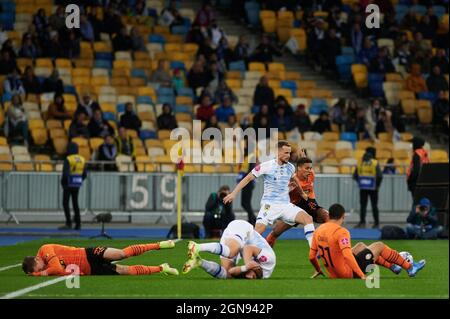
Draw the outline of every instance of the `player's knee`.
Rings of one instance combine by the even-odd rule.
[[[383,242],[379,241],[378,242],[374,242],[376,243],[372,244],[380,250],[384,249],[385,245]]]
[[[359,242],[354,246],[357,248],[362,249],[366,247],[366,245],[364,243],[360,242]]]

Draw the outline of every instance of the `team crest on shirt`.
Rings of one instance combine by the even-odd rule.
[[[256,170],[254,171],[259,171],[261,167],[260,168],[260,164],[259,164],[257,165],[256,165],[254,169]]]
[[[349,243],[349,242],[348,238],[343,238],[342,237],[341,242],[343,245],[348,245]]]
[[[262,263],[267,262],[267,257],[263,255],[259,257],[258,260],[258,261]]]

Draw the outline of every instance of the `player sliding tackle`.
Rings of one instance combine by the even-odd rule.
[[[317,259],[318,252],[330,278],[358,278],[365,279],[366,270],[368,265],[375,263],[390,269],[396,274],[400,273],[401,269],[405,269],[410,277],[414,277],[425,265],[425,259],[418,262],[408,263],[399,253],[381,242],[377,242],[367,246],[363,243],[359,243],[352,248],[350,240],[350,234],[348,230],[342,226],[345,216],[345,208],[338,204],[334,204],[329,209],[329,221],[318,227],[314,235],[309,257],[310,261],[316,270],[316,273],[313,278],[323,274]]]
[[[293,178],[295,174],[295,169],[294,165],[288,162],[291,154],[291,145],[286,141],[279,141],[277,145],[278,149],[277,158],[258,165],[239,183],[231,193],[224,198],[224,204],[232,202],[242,188],[259,176],[263,176],[264,182],[264,192],[261,201],[261,208],[257,217],[255,229],[258,233],[262,234],[268,225],[273,225],[276,220],[279,219],[287,224],[292,226],[296,224],[304,225],[305,236],[310,246],[314,230],[313,218],[302,209],[290,203],[289,192],[289,184],[291,180],[296,184],[299,190],[301,190],[300,184],[298,186],[297,180]],[[307,195],[303,192],[302,194],[307,201]]]
[[[73,265],[79,267],[80,275],[148,275],[161,272],[167,275],[179,275],[178,270],[170,267],[166,262],[158,266],[135,265],[131,266],[114,264],[112,262],[139,255],[151,250],[168,249],[175,247],[175,242],[170,240],[156,243],[134,245],[121,249],[101,247],[89,248],[81,248],[52,244],[47,244],[40,247],[36,256],[31,256],[25,257],[22,265],[23,271],[27,274],[35,276],[69,275],[73,272],[66,270],[66,266]]]
[[[188,254],[189,260],[183,265],[183,274],[186,274],[195,268],[199,267],[203,269],[212,276],[219,279],[236,278],[258,279],[263,278],[269,278],[273,272],[276,262],[275,254],[264,238],[259,233],[254,230],[252,225],[246,221],[242,220],[235,220],[230,223],[224,231],[219,243],[208,243],[198,244],[192,241],[188,243]],[[205,260],[200,257],[199,252],[209,252],[220,256],[221,260],[221,265],[215,262]],[[244,266],[236,266],[240,255],[241,254],[244,261]]]

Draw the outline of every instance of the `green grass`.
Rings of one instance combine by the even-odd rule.
[[[26,294],[20,298],[272,298],[417,298],[449,298],[449,274],[448,241],[385,241],[389,246],[400,251],[410,251],[416,259],[426,258],[427,266],[414,278],[409,278],[404,271],[398,276],[386,269],[381,270],[380,288],[367,289],[363,280],[332,280],[324,278],[310,279],[313,269],[308,260],[307,242],[303,240],[279,240],[276,245],[277,265],[271,278],[267,280],[219,280],[211,277],[199,268],[186,275],[171,277],[160,274],[148,276],[86,276],[81,278],[79,289],[67,289],[64,281]],[[186,241],[181,241],[174,250],[151,251],[143,255],[131,258],[121,262],[123,264],[135,264],[158,265],[166,261],[180,270],[186,258]],[[0,297],[8,293],[52,279],[48,277],[31,277],[23,274],[20,267],[0,272]],[[40,245],[50,242],[46,240],[36,240],[11,246],[0,247],[0,268],[21,262],[24,256],[35,254]],[[102,245],[122,248],[130,244],[137,244],[137,240],[90,241],[81,239],[65,240],[51,240],[51,242],[77,246],[85,246]],[[216,256],[204,253],[202,258],[219,261]]]

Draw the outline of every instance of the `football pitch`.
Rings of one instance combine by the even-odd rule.
[[[181,268],[186,259],[187,239],[177,243],[174,249],[151,251],[139,256],[123,260],[120,264],[133,264],[156,265],[167,262],[180,270],[180,276],[166,276],[160,273],[148,276],[84,276],[80,278],[80,287],[68,289],[64,280],[24,293],[20,292],[17,298],[174,298],[190,299],[203,298],[225,299],[230,298],[315,298],[319,299],[328,298],[449,298],[449,253],[448,240],[428,241],[385,241],[389,246],[400,251],[410,251],[416,260],[425,258],[428,265],[414,278],[409,278],[403,270],[399,276],[386,269],[381,269],[380,287],[368,289],[364,280],[332,280],[324,278],[310,279],[313,269],[308,260],[308,249],[306,240],[279,240],[276,245],[277,265],[271,278],[267,280],[220,280],[212,278],[201,269],[196,269],[186,275],[181,275]],[[128,245],[147,242],[143,239],[98,241],[78,239],[47,239],[30,241],[10,246],[0,247],[0,298],[13,292],[17,292],[29,287],[54,280],[56,277],[31,277],[24,274],[19,266],[5,269],[5,267],[20,264],[24,256],[35,254],[40,246],[45,243],[56,243],[80,247],[105,246],[122,248]],[[203,252],[202,258],[218,261],[219,257]],[[354,245],[359,240],[353,240]]]

